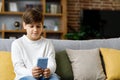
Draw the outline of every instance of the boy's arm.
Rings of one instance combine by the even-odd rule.
[[[14,42],[12,43],[11,52],[12,61],[14,68],[14,72],[15,70],[16,75],[18,75],[22,77],[22,76],[31,75],[32,75],[32,73],[31,69],[27,69],[25,66],[21,57],[23,57],[19,54],[21,54],[21,50],[18,44]]]
[[[56,68],[55,53],[54,47],[50,41],[46,49],[47,50],[48,62],[48,66],[46,66],[50,69],[51,73],[51,74],[55,72]]]

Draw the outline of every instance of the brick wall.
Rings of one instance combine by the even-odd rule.
[[[80,14],[82,9],[91,9],[106,10],[120,10],[120,0],[68,0],[67,6],[68,6],[67,10],[68,8],[68,31],[72,31],[72,29],[77,30],[75,31],[79,30],[80,26],[79,22],[80,24]]]

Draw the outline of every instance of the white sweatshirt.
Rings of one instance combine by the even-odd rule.
[[[16,76],[15,80],[19,80],[21,77],[28,76],[32,76],[32,68],[36,66],[35,63],[36,65],[36,60],[41,57],[48,57],[48,64],[47,68],[50,68],[52,74],[53,73],[54,73],[56,69],[55,54],[54,48],[52,44],[49,40],[42,37],[40,40],[34,41],[33,41],[29,39],[28,38],[25,34],[24,36],[23,36],[20,38],[15,40],[12,44],[11,52],[12,56],[12,60],[14,68],[15,74],[16,72]]]

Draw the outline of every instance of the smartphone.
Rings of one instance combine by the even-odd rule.
[[[47,67],[48,62],[48,58],[38,58],[37,65],[39,67],[43,69],[46,69]]]

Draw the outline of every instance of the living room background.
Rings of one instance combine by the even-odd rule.
[[[68,0],[68,6],[67,4],[68,8],[68,32],[72,32],[76,31],[76,32],[80,30],[81,26],[81,22],[79,22],[83,20],[81,20],[82,18],[81,14],[82,15],[83,14],[83,10],[87,10],[85,9],[90,10],[104,10],[115,11],[119,11],[120,9],[120,1],[118,0]]]

